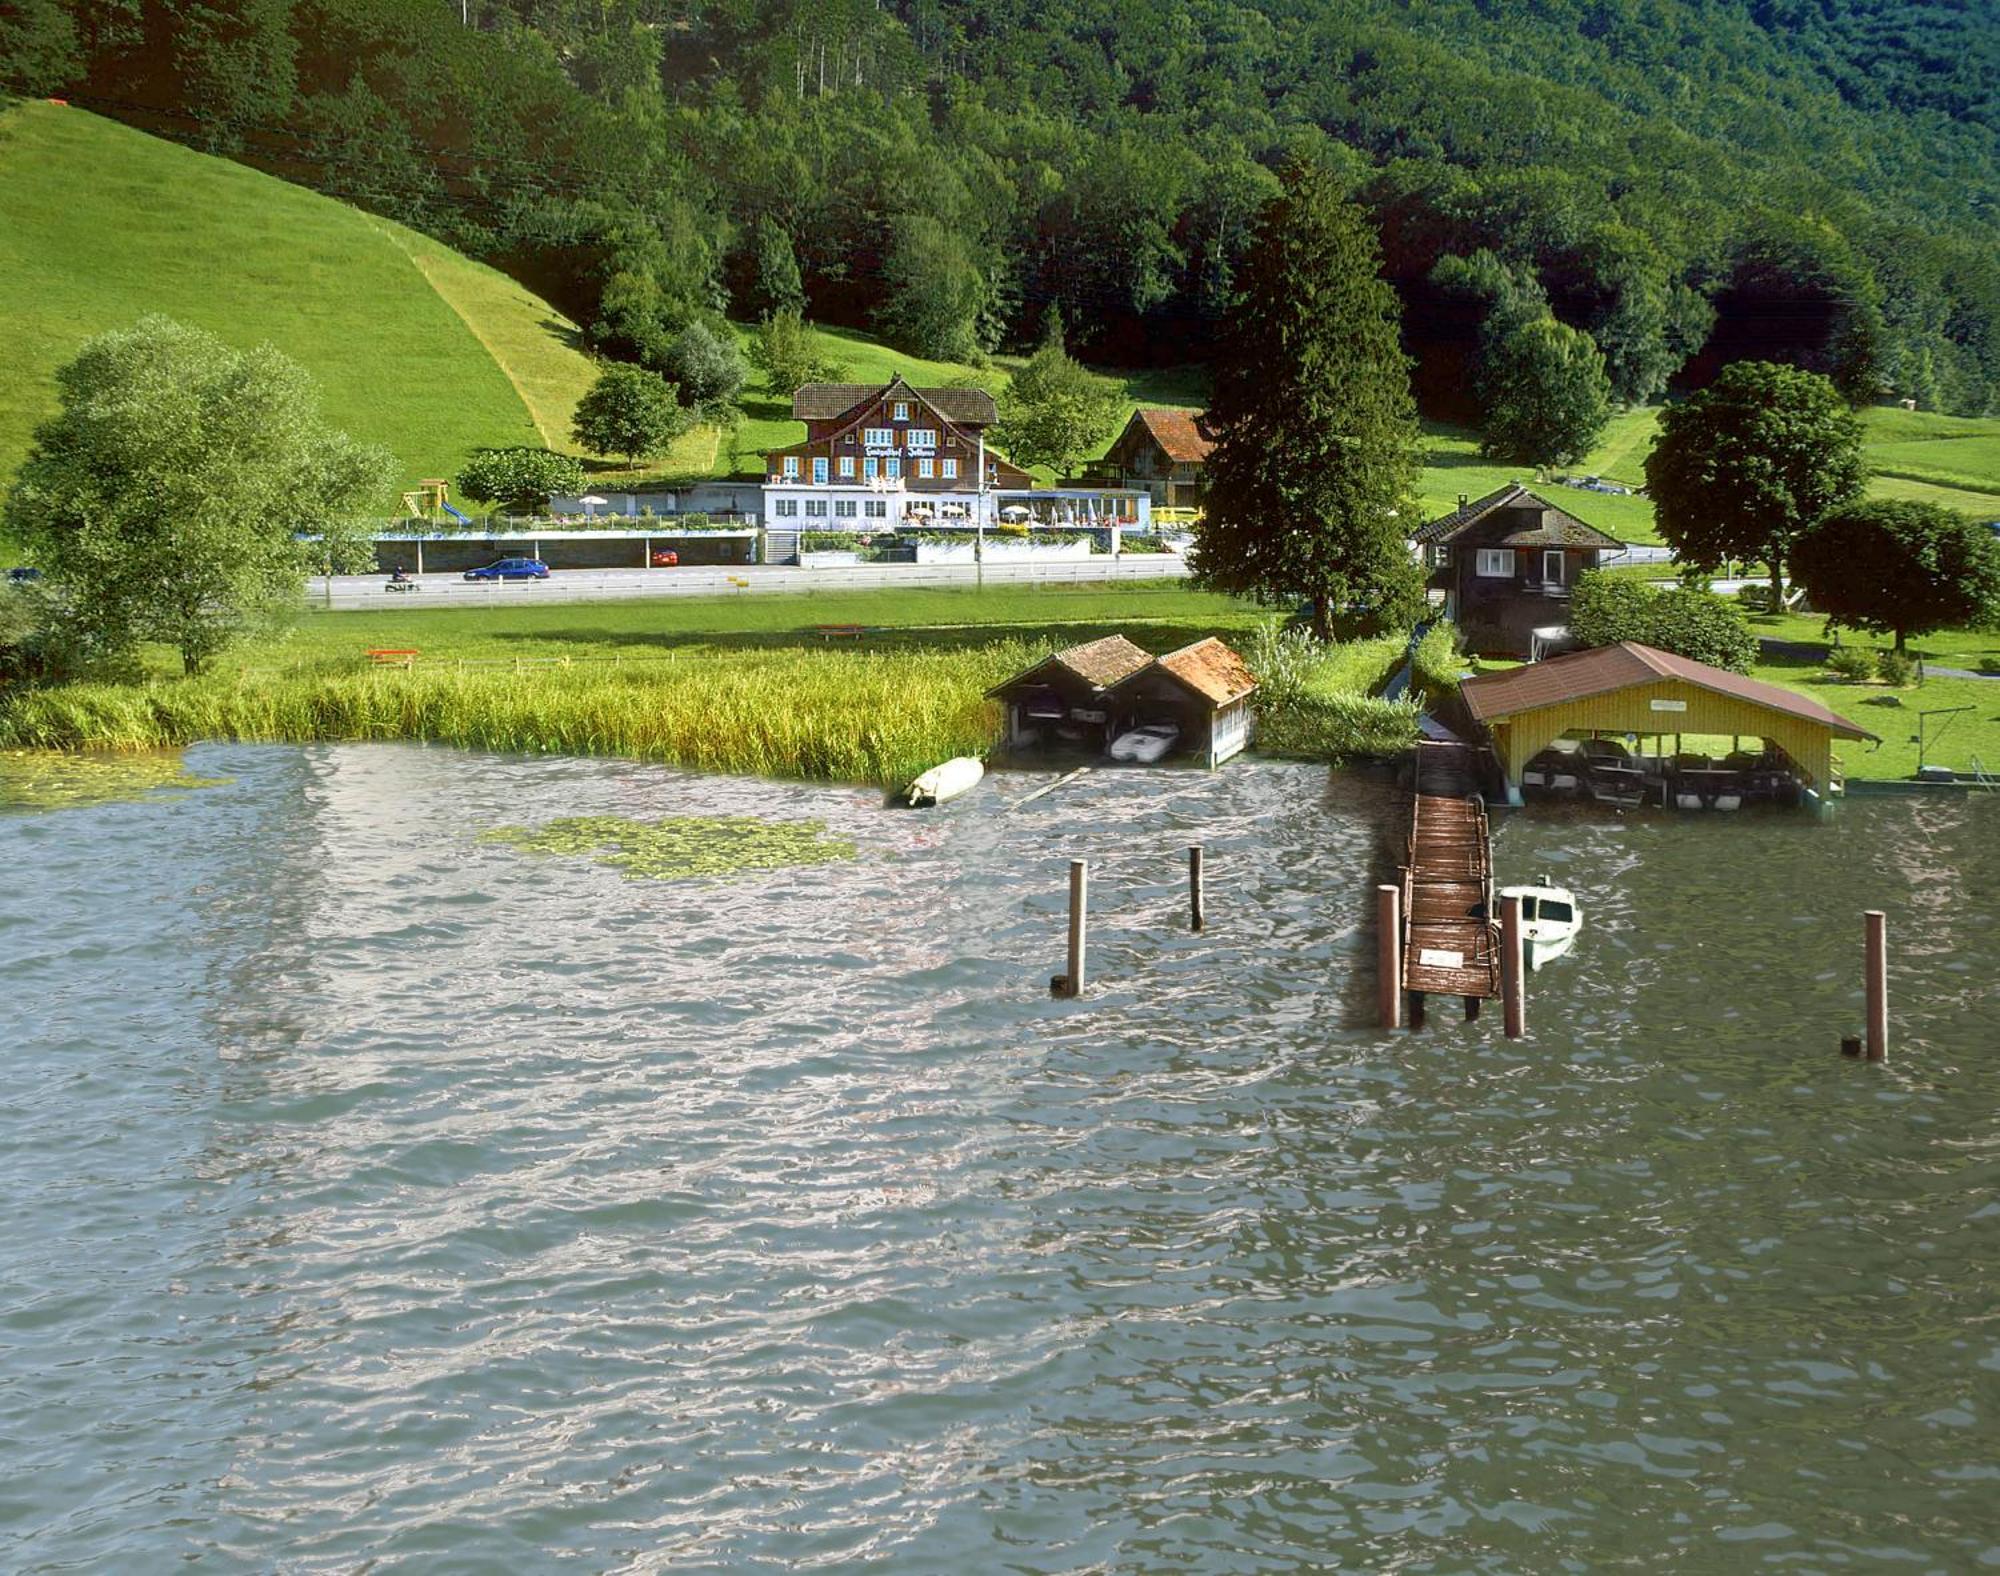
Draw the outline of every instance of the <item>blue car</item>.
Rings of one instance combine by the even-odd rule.
[[[509,557],[488,565],[464,571],[463,578],[468,581],[528,579],[548,579],[551,571],[543,561],[529,557]]]

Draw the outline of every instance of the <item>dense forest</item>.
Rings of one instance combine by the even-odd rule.
[[[0,0],[0,75],[14,91],[52,94],[247,161],[428,230],[511,271],[577,316],[605,354],[652,362],[691,319],[801,305],[821,320],[872,328],[916,352],[967,359],[1034,341],[1055,308],[1077,347],[1122,365],[1199,359],[1229,299],[1252,219],[1289,158],[1317,161],[1374,217],[1427,407],[1459,415],[1482,324],[1500,298],[1530,296],[1599,344],[1618,399],[1647,400],[1752,354],[1828,371],[1855,400],[1890,395],[1960,415],[2000,409],[2000,27],[1979,0],[663,0]]]

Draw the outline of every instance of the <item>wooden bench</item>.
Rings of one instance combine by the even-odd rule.
[[[412,669],[419,654],[419,648],[371,648],[366,652],[374,666],[398,666]]]
[[[750,583],[748,579],[732,575],[725,578],[729,584],[745,591],[749,589]]]
[[[813,627],[823,640],[828,641],[836,639],[860,639],[867,633],[867,626],[859,624],[819,624]]]

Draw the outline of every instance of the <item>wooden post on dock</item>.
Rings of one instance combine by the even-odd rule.
[[[1378,938],[1378,1006],[1381,1027],[1393,1029],[1400,1026],[1402,990],[1400,888],[1393,884],[1377,885],[1376,919]]]
[[[1052,992],[1058,996],[1075,997],[1080,995],[1086,983],[1086,919],[1088,888],[1088,863],[1083,860],[1072,860],[1070,866],[1070,898],[1068,928],[1067,973],[1052,980]]]
[[[1886,980],[1886,916],[1884,911],[1870,910],[1864,913],[1865,937],[1866,1059],[1871,1062],[1881,1062],[1887,1059],[1888,1026]]]
[[[1522,924],[1522,904],[1519,896],[1505,896],[1502,901],[1501,984],[1503,1003],[1503,1026],[1506,1037],[1517,1039],[1525,1034],[1525,1017]]]
[[[1198,844],[1189,846],[1188,853],[1190,910],[1191,930],[1198,933],[1204,929],[1203,846]]]

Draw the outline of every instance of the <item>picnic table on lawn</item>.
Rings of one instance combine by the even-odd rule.
[[[366,652],[374,666],[398,666],[412,669],[416,659],[420,653],[420,648],[371,648]]]

